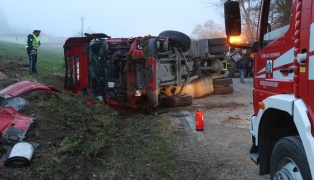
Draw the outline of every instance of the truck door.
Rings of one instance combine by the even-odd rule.
[[[255,104],[272,95],[286,93],[293,93],[294,59],[294,49],[295,17],[294,12],[296,7],[293,0],[283,1],[269,0],[262,2],[261,14],[259,22],[257,38],[261,49],[255,56],[254,72],[255,76],[254,81],[254,93],[256,98],[254,100],[254,113],[257,114],[258,110],[257,104]]]
[[[88,87],[88,63],[89,51],[89,47],[90,41],[94,38],[88,37],[75,37],[67,39],[63,47],[64,47],[64,57],[66,69],[65,80],[64,88],[67,90],[71,90],[72,92],[77,93]]]
[[[314,85],[314,29],[314,22],[313,24],[314,19],[311,10],[312,1],[308,1],[302,0],[304,1],[298,1],[296,12],[295,39],[295,44],[294,42],[295,50],[295,55],[296,57],[294,63],[294,74],[295,72],[294,81],[294,93],[295,97],[301,98],[307,106],[308,110],[308,115],[312,125],[314,124],[314,95],[313,91]],[[314,126],[312,126],[311,130],[314,135]]]

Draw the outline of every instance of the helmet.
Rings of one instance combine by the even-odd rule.
[[[40,28],[36,28],[35,27],[34,32],[40,32],[42,30]]]

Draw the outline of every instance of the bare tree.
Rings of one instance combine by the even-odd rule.
[[[81,27],[80,25],[80,30],[79,31],[75,31],[79,36],[83,37],[85,35],[83,34],[90,30],[90,27],[86,28],[86,23],[85,22],[87,18],[86,18],[84,14],[83,17],[82,15],[79,19],[80,23]]]
[[[255,40],[257,24],[258,20],[258,15],[260,7],[259,0],[238,0],[240,7],[242,22],[242,34],[246,36],[244,37],[248,40]],[[215,7],[216,7],[217,12],[219,15],[220,13],[223,18],[223,5],[226,0],[213,1],[211,0],[205,0],[205,2],[208,6]]]
[[[292,1],[280,0],[273,0],[275,1],[271,1],[271,6],[268,19],[268,23],[270,24],[272,29],[276,29],[290,24],[291,17],[291,13]]]
[[[218,24],[211,20],[207,20],[203,25],[196,25],[191,35],[191,38],[199,39],[204,38],[216,38],[225,37],[225,35],[224,31],[221,30],[225,28],[223,28],[222,25]]]

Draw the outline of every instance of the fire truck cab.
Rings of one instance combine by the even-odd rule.
[[[249,48],[255,52],[254,57],[254,70],[253,99],[254,111],[251,117],[251,123],[250,132],[252,144],[250,151],[251,158],[259,167],[259,171],[261,175],[270,174],[271,179],[313,179],[314,171],[314,91],[314,0],[261,0],[257,31],[256,40]],[[241,22],[239,2],[230,0],[224,3],[226,32],[227,37],[240,35],[241,31]],[[237,45],[228,43],[232,46],[237,47]]]

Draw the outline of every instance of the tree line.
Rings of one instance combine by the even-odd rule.
[[[236,0],[239,2],[240,8],[242,27],[242,38],[248,41],[256,41],[256,35],[258,22],[260,7],[261,0]],[[225,37],[224,24],[224,16],[223,12],[224,8],[224,3],[228,0],[220,0],[216,1],[208,0],[204,0],[206,5],[215,8],[217,13],[221,16],[221,23],[217,23],[211,20],[206,21],[203,25],[196,25],[191,35],[192,38],[210,38]],[[290,20],[287,16],[289,16],[291,10],[292,0],[271,0],[270,2],[271,6],[270,11],[271,16],[268,17],[268,22],[271,26],[271,30],[281,27],[285,25],[289,24]]]

